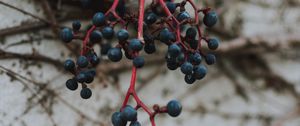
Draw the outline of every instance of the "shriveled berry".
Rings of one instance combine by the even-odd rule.
[[[73,91],[77,89],[78,88],[78,84],[76,80],[74,79],[70,79],[66,81],[66,87],[71,90]]]
[[[83,88],[80,93],[81,97],[84,99],[89,99],[92,95],[92,91],[88,88]]]
[[[208,65],[211,65],[215,63],[216,62],[216,58],[214,54],[209,53],[209,55],[208,53],[205,57],[205,60]]]

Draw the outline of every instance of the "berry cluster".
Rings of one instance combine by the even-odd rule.
[[[145,105],[138,96],[135,90],[136,72],[138,68],[142,68],[145,63],[145,58],[139,54],[143,51],[148,54],[152,54],[156,52],[156,45],[162,43],[168,46],[165,57],[168,69],[175,70],[180,67],[181,72],[185,75],[185,79],[186,83],[190,84],[205,77],[207,70],[206,66],[201,63],[204,59],[207,65],[211,65],[216,62],[216,58],[214,54],[210,53],[205,54],[201,49],[201,42],[205,41],[210,50],[217,50],[220,41],[216,38],[204,37],[201,33],[199,16],[199,12],[204,14],[203,21],[206,27],[210,28],[216,24],[218,19],[216,13],[209,8],[198,9],[192,0],[184,0],[176,4],[173,0],[153,0],[151,4],[145,8],[145,0],[139,0],[139,10],[137,14],[131,11],[127,11],[125,0],[114,0],[110,9],[105,13],[99,12],[94,15],[92,19],[92,26],[88,29],[83,38],[79,36],[81,25],[80,21],[73,21],[72,25],[73,29],[67,28],[62,29],[61,34],[61,38],[64,42],[68,43],[75,39],[82,39],[82,44],[81,55],[77,58],[76,63],[72,60],[66,60],[64,68],[75,76],[71,79],[67,80],[66,85],[69,90],[76,90],[79,82],[82,86],[81,97],[87,99],[91,97],[92,91],[86,86],[93,81],[96,74],[95,67],[99,64],[102,57],[106,57],[113,62],[118,62],[123,58],[123,54],[127,59],[132,60],[133,67],[132,72],[131,82],[121,108],[113,114],[111,120],[114,126],[125,126],[129,121],[131,126],[140,126],[137,116],[137,110],[141,108],[149,115],[152,126],[155,126],[154,117],[160,113],[168,113],[171,117],[176,117],[181,113],[182,107],[180,103],[176,100],[172,100],[165,106],[154,105],[152,111]],[[189,13],[184,9],[187,3],[191,4],[194,10],[195,17],[191,17]],[[131,36],[128,31],[129,24],[133,24],[134,28],[137,32],[137,37]],[[127,104],[131,95],[138,104],[134,107]],[[93,48],[96,44],[100,46],[100,53],[97,55]],[[85,7],[90,0],[82,0]],[[117,44],[113,45],[113,40],[117,40]],[[121,29],[115,26],[120,23]]]

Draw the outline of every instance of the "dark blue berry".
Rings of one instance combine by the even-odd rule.
[[[192,58],[192,63],[196,65],[199,65],[201,63],[202,59],[201,55],[198,53],[194,53],[191,58]]]
[[[190,39],[189,44],[191,48],[196,50],[198,47],[198,40],[192,39],[194,40],[191,40]]]
[[[149,54],[151,54],[155,52],[156,50],[155,44],[153,43],[146,43],[144,49],[145,52]]]
[[[121,112],[115,112],[115,114],[114,112],[111,118],[111,119],[113,126],[126,126],[127,121],[125,121],[123,120]]]
[[[154,13],[152,12],[148,14],[147,15],[145,18],[145,23],[149,25],[150,25],[156,22],[157,18],[157,15]]]
[[[100,42],[102,39],[102,33],[100,31],[96,30],[94,30],[90,35],[90,41],[93,43]]]
[[[215,63],[216,62],[216,58],[214,54],[208,54],[205,56],[205,60],[208,65],[211,65]]]
[[[193,70],[193,65],[189,62],[184,62],[181,66],[181,72],[185,74],[192,74]]]
[[[76,20],[72,22],[72,26],[74,31],[79,31],[81,27],[81,22],[78,20]]]
[[[62,40],[63,41],[67,43],[71,42],[73,38],[74,37],[71,29],[69,28],[65,28],[61,31],[60,36],[60,37]]]
[[[171,62],[167,62],[167,68],[170,70],[176,70],[178,67],[177,63]]]
[[[170,100],[172,101],[168,102],[167,107],[167,112],[170,116],[175,117],[179,116],[181,112],[182,108],[182,105],[176,100]]]
[[[191,18],[188,12],[184,11],[182,12],[180,12],[177,16],[177,20],[180,22],[186,19],[187,19]]]
[[[187,84],[193,84],[196,80],[193,75],[185,75],[185,78],[184,79]]]
[[[88,82],[88,84],[93,82],[94,78],[94,77],[93,73],[89,72],[90,71],[86,71],[84,72],[85,76],[85,79],[86,77],[85,81],[87,84]]]
[[[212,27],[213,26],[217,23],[218,19],[217,13],[214,11],[210,11],[206,13],[203,19],[204,24],[208,27]]]
[[[66,87],[71,90],[72,90],[72,91],[77,89],[78,88],[78,84],[76,80],[74,79],[70,79],[66,81]]]
[[[207,45],[208,43],[208,48],[212,50],[216,50],[218,48],[219,44],[219,40],[216,38],[211,38],[213,39],[209,39]]]
[[[169,42],[170,41],[172,36],[171,37],[171,32],[166,28],[165,28],[161,30],[159,34],[159,40],[164,43]]]
[[[169,53],[171,57],[176,57],[180,54],[181,50],[179,46],[176,44],[171,44],[168,48],[168,53]]]
[[[94,69],[90,69],[85,72],[87,72],[91,74],[93,76],[97,75],[96,74],[96,70]]]
[[[121,30],[117,32],[117,37],[119,41],[125,41],[129,38],[129,34],[127,30],[125,29],[121,29]]]
[[[186,33],[186,37],[191,39],[195,39],[195,38],[197,34],[197,30],[195,28],[191,27],[187,29]]]
[[[80,94],[83,99],[87,99],[91,97],[92,93],[92,91],[88,88],[83,88],[80,93]]]
[[[122,54],[123,56],[121,49],[119,48],[111,48],[110,50],[109,48],[108,54],[107,54],[109,59],[114,62],[117,62],[121,60],[122,58]]]
[[[141,124],[137,121],[133,121],[135,122],[131,122],[129,126],[141,126]]]
[[[198,65],[200,66],[196,66],[194,69],[194,73],[193,75],[196,79],[200,79],[204,78],[207,72],[207,68],[203,65]]]
[[[100,63],[100,58],[95,54],[93,54],[90,58],[90,60],[91,64],[96,65]]]
[[[139,39],[132,39],[129,44],[129,48],[134,51],[138,51],[142,50],[143,46],[143,45]]]
[[[68,71],[73,71],[75,69],[75,65],[74,61],[73,61],[69,59],[65,61],[64,65],[64,69]]]
[[[104,27],[102,30],[102,34],[104,38],[109,39],[113,38],[114,34],[114,31],[112,27],[106,26],[108,27]]]
[[[137,111],[131,106],[127,105],[123,110],[121,113],[122,118],[127,121],[135,121],[137,118]]]
[[[93,16],[93,17],[92,21],[95,26],[100,26],[104,24],[105,24],[105,15],[103,13],[99,12],[97,13]]]
[[[143,57],[141,56],[137,56],[139,57],[135,57],[133,60],[133,65],[138,68],[140,68],[144,66],[145,61]]]
[[[108,53],[109,49],[113,48],[112,47],[110,43],[103,43],[105,44],[101,44],[101,54],[106,55]]]
[[[79,72],[81,73],[77,74],[75,78],[76,78],[77,82],[82,83],[84,83],[85,82],[87,78],[86,79],[86,74],[83,72]]]
[[[176,4],[173,2],[166,2],[166,5],[170,12],[173,13],[175,12],[176,8]]]
[[[88,59],[84,56],[79,56],[76,63],[77,63],[77,64],[80,68],[84,68],[88,66]]]

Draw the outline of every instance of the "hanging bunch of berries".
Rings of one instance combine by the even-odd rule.
[[[82,40],[82,44],[81,55],[74,61],[69,59],[65,61],[64,68],[75,76],[66,81],[67,88],[71,90],[76,90],[81,83],[81,97],[87,99],[92,96],[92,92],[87,86],[92,83],[96,74],[95,68],[100,62],[102,57],[106,57],[113,62],[119,62],[124,56],[133,62],[132,71],[131,82],[121,108],[118,112],[113,113],[111,120],[114,126],[125,126],[129,122],[131,126],[140,126],[137,116],[137,110],[142,109],[149,114],[152,126],[155,126],[154,118],[157,114],[166,113],[173,117],[177,117],[181,113],[182,107],[180,103],[176,100],[171,100],[164,106],[154,105],[152,110],[146,106],[138,96],[135,90],[136,74],[137,70],[143,67],[145,63],[145,58],[139,54],[143,51],[148,54],[152,54],[156,52],[156,47],[157,43],[162,43],[168,47],[165,56],[166,63],[168,69],[173,70],[179,69],[185,76],[185,83],[192,84],[197,80],[201,80],[206,76],[207,68],[201,61],[205,61],[207,65],[211,65],[216,62],[216,58],[214,54],[210,53],[204,53],[202,50],[202,42],[205,42],[210,50],[217,50],[220,41],[216,38],[210,38],[201,34],[201,21],[208,29],[217,23],[218,18],[216,12],[208,8],[199,9],[192,0],[183,0],[177,3],[172,0],[152,0],[151,4],[145,6],[145,0],[139,0],[139,9],[137,14],[131,11],[127,11],[126,0],[114,0],[109,10],[104,13],[100,12],[95,13],[92,19],[92,25],[85,34],[84,38],[79,37],[78,33],[81,27],[80,21],[74,21],[72,25],[73,29],[69,28],[62,29],[61,34],[61,38],[64,42],[69,43],[75,39]],[[185,8],[188,3],[193,8],[194,14],[193,18]],[[132,96],[137,104],[135,107],[128,105],[128,99]],[[96,53],[92,47],[99,45],[101,50],[100,53]],[[132,29],[137,31],[137,35],[133,35],[128,32],[130,28]],[[85,7],[91,0],[81,0]],[[117,30],[116,26],[118,23],[122,27]],[[203,19],[198,17],[203,13]],[[116,40],[116,45],[111,41]],[[135,26],[131,28],[130,24]]]

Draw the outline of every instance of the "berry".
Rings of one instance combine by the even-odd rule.
[[[208,65],[211,65],[215,63],[216,62],[216,58],[214,54],[208,54],[205,56],[205,60]]]
[[[167,62],[167,66],[169,70],[176,70],[178,67],[179,66],[175,63],[171,62]]]
[[[137,56],[139,57],[135,57],[133,60],[133,65],[138,68],[140,68],[144,66],[145,61],[143,57],[141,56]]]
[[[66,81],[66,87],[71,90],[73,91],[77,89],[78,88],[78,84],[76,80],[74,79],[70,79]]]
[[[137,111],[131,106],[127,105],[123,110],[121,113],[122,118],[127,121],[135,121],[137,118]]]
[[[135,122],[131,122],[129,126],[141,126],[141,124],[137,121],[133,121]]]
[[[76,78],[77,82],[82,83],[84,83],[86,80],[86,74],[83,72],[79,72],[81,73],[77,74],[75,78]]]
[[[157,15],[154,13],[152,12],[148,14],[147,15],[145,18],[145,23],[149,25],[150,25],[156,22],[157,18]]]
[[[195,28],[191,27],[187,29],[186,33],[186,37],[191,39],[195,39],[195,38],[197,34],[197,30]]]
[[[125,41],[129,38],[129,34],[127,30],[125,29],[121,29],[121,30],[117,32],[117,37],[119,41]]]
[[[185,75],[185,78],[184,79],[187,84],[192,84],[197,80],[191,75]]]
[[[76,63],[77,63],[77,64],[80,68],[84,68],[88,66],[88,61],[86,57],[84,56],[79,56]]]
[[[196,79],[200,79],[204,78],[207,72],[207,68],[203,65],[198,65],[200,66],[196,66],[193,71],[194,71],[193,77]]]
[[[132,39],[129,44],[129,48],[134,51],[140,51],[143,47],[143,45],[139,39]]]
[[[94,15],[92,20],[93,24],[93,25],[97,26],[101,26],[101,25],[105,24],[105,15],[103,13],[99,12]]]
[[[114,126],[126,126],[126,124],[127,122],[122,119],[122,117],[121,112],[117,112],[113,113],[113,114],[111,118],[111,120]]]
[[[112,27],[106,26],[108,27],[105,27],[102,29],[102,33],[104,38],[109,39],[113,38],[114,34],[114,31]]]
[[[64,69],[68,71],[73,71],[75,69],[75,65],[74,61],[73,61],[69,59],[65,61],[64,65]]]
[[[167,107],[167,112],[170,116],[174,117],[178,117],[176,116],[180,115],[182,109],[182,105],[176,100],[170,100],[172,101],[168,102]]]
[[[80,30],[81,26],[81,22],[78,20],[76,20],[72,22],[72,24],[73,30],[78,31]]]
[[[96,30],[94,30],[90,35],[90,41],[94,43],[99,42],[102,40],[102,33],[100,31]]]
[[[188,12],[184,11],[182,12],[180,12],[177,16],[177,20],[181,22],[182,21],[186,19],[187,19],[191,18]]]
[[[144,49],[145,52],[149,54],[151,54],[155,52],[156,50],[155,44],[153,43],[146,43]]]
[[[109,48],[108,54],[107,54],[109,59],[114,62],[117,62],[121,60],[122,58],[122,52],[120,48],[111,48],[110,50]]]
[[[165,43],[170,41],[171,39],[171,35],[170,31],[166,28],[165,28],[161,30],[159,34],[159,39],[160,41]]]
[[[191,48],[196,50],[198,47],[198,40],[192,39],[194,40],[189,41],[189,44]]]
[[[217,23],[218,19],[217,13],[214,11],[210,11],[208,12],[204,15],[203,22],[207,27],[211,27],[215,25]]]
[[[212,50],[216,50],[218,48],[219,44],[219,40],[216,38],[211,38],[213,39],[209,39],[207,45],[208,43],[208,48]]]
[[[170,12],[173,13],[175,12],[176,8],[176,4],[173,2],[166,2],[166,5]]]
[[[193,64],[198,65],[201,63],[202,58],[200,54],[199,53],[195,53],[191,56],[192,60],[191,60]]]
[[[74,37],[71,29],[69,28],[65,28],[61,31],[60,36],[62,40],[63,41],[67,43],[71,42],[73,38]]]
[[[131,56],[133,55],[127,52],[125,52],[125,54],[126,58],[131,60],[135,57]]]
[[[106,55],[108,53],[109,49],[113,48],[112,47],[110,43],[103,43],[105,44],[101,44],[101,54]]]
[[[176,57],[180,54],[181,50],[179,46],[176,44],[171,44],[168,48],[168,53],[169,53],[171,57]]]
[[[181,66],[181,72],[185,74],[192,74],[193,69],[193,65],[189,62],[184,62]]]
[[[96,65],[100,63],[100,58],[95,54],[93,54],[90,58],[90,60],[91,64]]]
[[[80,94],[83,99],[87,99],[91,97],[92,93],[92,91],[88,88],[83,88],[80,93]]]
[[[85,81],[87,84],[88,82],[88,84],[93,82],[94,78],[94,77],[93,73],[89,72],[90,71],[86,71],[84,72],[85,76],[85,79],[86,77]]]

